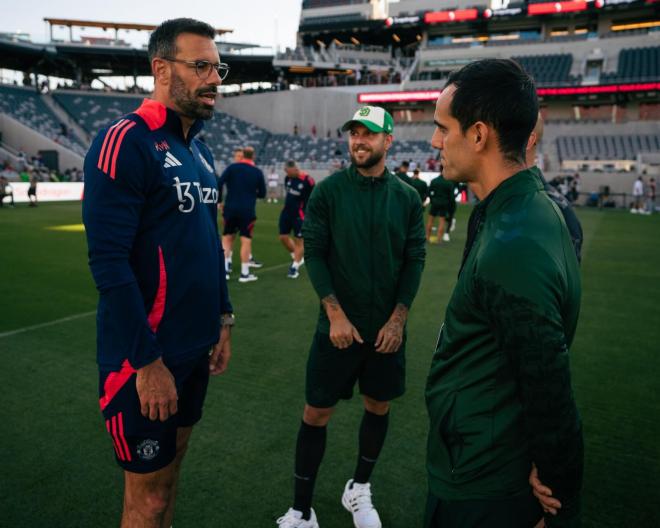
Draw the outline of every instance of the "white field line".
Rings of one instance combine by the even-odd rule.
[[[55,320],[47,322],[34,325],[28,326],[13,330],[2,333],[0,333],[0,339],[23,333],[28,332],[46,327],[52,326],[78,319],[91,316],[91,315],[96,314],[96,310],[92,311],[76,314]]]
[[[93,311],[85,312],[73,315],[47,322],[20,328],[6,332],[0,333],[0,339],[11,336],[36,330],[47,327],[56,325],[78,319],[87,317],[96,314],[96,310]],[[262,273],[274,270],[285,268],[290,266],[290,262],[260,269],[256,272]]]

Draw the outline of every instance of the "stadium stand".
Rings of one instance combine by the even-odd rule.
[[[265,165],[279,165],[290,159],[295,159],[304,165],[322,169],[329,169],[340,160],[348,158],[345,140],[314,137],[309,135],[271,134],[267,130],[220,111],[215,114],[213,119],[206,123],[202,136],[212,150],[219,166],[223,166],[231,162],[234,148],[251,145],[256,149],[259,163]],[[113,120],[134,110],[140,105],[141,98],[132,96],[106,95],[81,92],[58,91],[53,93],[53,98],[91,135]],[[408,159],[421,163],[432,154],[428,143],[423,141],[396,141],[391,152],[399,160]]]
[[[16,119],[36,131],[80,155],[84,155],[85,149],[83,142],[67,129],[66,125],[62,124],[51,110],[41,99],[40,95],[32,88],[26,88],[14,86],[0,85],[0,111]]]
[[[139,106],[141,99],[135,97],[112,95],[96,95],[88,93],[82,94],[59,91],[53,93],[53,98],[72,118],[90,134],[94,134],[102,127],[113,120],[134,110]]]
[[[602,82],[611,82],[636,81],[641,82],[651,80],[657,80],[660,76],[660,45],[655,47],[627,48],[621,50],[618,59],[617,71],[614,73],[604,74],[600,77]]]
[[[585,136],[565,136],[557,138],[557,145],[560,161],[569,160],[635,160],[640,153],[647,153],[660,152],[660,136],[648,134],[633,134],[627,135]]]
[[[546,86],[544,85],[559,84],[566,85],[577,81],[569,77],[574,57],[570,54],[555,54],[553,55],[523,56],[513,56],[512,59],[516,60],[536,81],[537,85]]]
[[[99,129],[121,116],[133,112],[140,104],[143,98],[133,96],[99,95],[82,92],[74,92],[58,91],[53,94],[54,99],[87,131],[91,134],[95,134]],[[259,151],[263,146],[268,134],[265,130],[222,112],[217,112],[213,119],[206,124],[203,134],[204,139],[212,150],[217,160],[224,164],[231,160],[233,151],[238,146],[252,146]]]

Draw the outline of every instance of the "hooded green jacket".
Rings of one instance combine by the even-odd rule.
[[[473,210],[468,229],[468,243],[456,286],[450,299],[427,381],[426,398],[430,421],[427,464],[431,494],[445,500],[505,498],[530,492],[528,479],[533,461],[537,466],[540,479],[563,504],[557,515],[545,517],[547,527],[576,526],[579,521],[579,501],[583,467],[583,444],[581,423],[572,392],[569,365],[569,349],[577,326],[581,290],[578,264],[562,214],[546,194],[538,177],[531,170],[523,170],[503,182]]]
[[[316,185],[307,205],[303,229],[306,265],[311,282],[321,300],[332,293],[336,296],[347,317],[366,342],[374,342],[379,330],[387,322],[398,302],[410,308],[419,286],[425,258],[425,237],[422,206],[417,191],[403,183],[386,169],[381,177],[364,177],[352,166],[333,174]],[[321,305],[317,329],[323,333],[329,333],[329,323],[325,311]]]

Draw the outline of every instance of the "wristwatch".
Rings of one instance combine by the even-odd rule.
[[[220,318],[221,326],[234,326],[235,322],[235,315],[232,313],[224,313],[226,314],[222,314]]]

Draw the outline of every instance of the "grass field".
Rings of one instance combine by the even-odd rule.
[[[2,468],[0,483],[0,525],[15,527],[70,527],[116,526],[120,514],[122,477],[98,410],[94,315],[96,294],[88,268],[84,233],[48,230],[49,226],[80,224],[80,204],[53,204],[32,208],[0,209],[0,381],[4,398],[0,408]],[[585,428],[586,458],[584,505],[586,527],[641,528],[660,526],[660,260],[660,216],[643,217],[622,212],[578,211],[585,231],[582,310],[576,339],[571,352],[574,385]],[[319,305],[304,271],[296,282],[285,278],[288,256],[276,240],[278,205],[259,205],[254,254],[266,263],[256,283],[230,282],[230,292],[239,319],[233,336],[234,354],[228,373],[211,381],[203,420],[196,429],[182,475],[175,527],[209,526],[252,528],[270,527],[291,504],[293,450],[303,402],[304,364]],[[389,436],[373,478],[375,503],[387,528],[420,527],[426,488],[424,457],[427,427],[423,391],[433,346],[455,278],[463,246],[468,209],[460,207],[454,239],[445,247],[430,247],[421,289],[410,317],[407,392],[393,407]],[[353,472],[361,407],[357,398],[341,405],[329,427],[328,446],[318,481],[315,506],[322,528],[344,528],[352,525],[339,501],[344,483]],[[37,325],[71,316],[77,317],[44,327]]]

